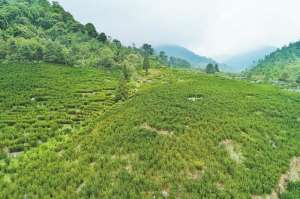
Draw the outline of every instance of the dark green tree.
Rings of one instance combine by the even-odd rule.
[[[98,35],[97,36],[97,40],[103,43],[105,43],[107,40],[108,39],[105,33],[101,32],[103,33],[101,33]]]
[[[218,64],[215,64],[215,72],[220,72]]]
[[[211,74],[215,73],[215,66],[213,64],[209,63],[206,68],[206,73]]]
[[[154,50],[151,45],[146,43],[147,44],[143,44],[142,48],[141,48],[145,56],[150,56],[154,54]]]
[[[300,76],[299,74],[296,80],[296,83],[300,84]]]
[[[62,6],[56,1],[53,1],[52,4],[52,10],[55,12],[59,13],[64,12],[64,10]]]
[[[145,58],[144,56],[143,67],[144,71],[145,69],[145,71],[147,75],[150,67],[150,63],[149,58],[147,55]]]
[[[88,23],[85,25],[85,29],[89,36],[90,36],[94,38],[95,38],[99,35],[98,34],[95,27],[92,23]]]
[[[5,14],[0,13],[0,28],[1,30],[5,30],[8,26],[8,24]],[[0,2],[0,9],[1,7],[1,0]],[[3,4],[4,6],[4,3]]]
[[[164,51],[161,51],[159,54],[159,59],[162,64],[168,64],[168,57]]]
[[[115,38],[112,42],[114,45],[114,47],[115,45],[118,49],[122,47],[122,45],[120,41],[116,39]]]

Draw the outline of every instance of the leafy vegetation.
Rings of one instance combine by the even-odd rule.
[[[257,85],[193,71],[162,68],[163,65],[174,67],[190,67],[189,63],[182,58],[172,57],[161,51],[157,56],[150,44],[145,44],[140,48],[123,46],[121,42],[97,31],[93,23],[80,24],[56,2],[51,3],[46,0],[0,0],[0,198],[184,198],[249,198],[270,194],[277,185],[280,176],[288,171],[290,159],[300,156],[300,119],[299,94],[287,92],[268,85]],[[249,76],[270,79],[300,82],[299,68],[300,44],[295,43],[270,55],[255,68],[249,72]],[[281,194],[281,198],[297,198],[299,194],[299,182],[289,182],[286,193]],[[206,72],[212,74],[220,71],[218,65],[212,61],[207,65]],[[191,54],[193,61],[200,58]]]
[[[42,62],[64,64],[71,66],[77,66],[105,68],[120,68],[126,58],[131,55],[137,56],[143,59],[143,56],[147,55],[150,61],[150,66],[160,66],[159,59],[154,55],[152,45],[146,44],[140,49],[133,47],[123,47],[120,41],[111,38],[104,33],[98,33],[94,25],[90,23],[83,25],[76,21],[71,14],[67,12],[56,2],[50,3],[46,0],[24,0],[4,1],[2,0],[0,10],[0,24],[1,28],[0,37],[0,61],[5,62]],[[144,50],[148,51],[144,55]]]
[[[186,60],[174,57],[170,57],[168,65],[174,68],[191,68],[191,64],[187,61]]]
[[[56,136],[70,133],[76,131],[81,127],[87,125],[88,120],[100,114],[114,103],[113,99],[119,76],[119,72],[102,71],[91,68],[76,68],[64,67],[46,64],[21,64],[8,65],[0,65],[0,111],[0,127],[1,131],[0,138],[0,151],[1,157],[5,157],[28,150],[48,141],[48,139]]]
[[[211,64],[211,63],[207,65],[206,68],[206,73],[210,74],[214,74],[215,73],[220,72],[218,64]]]
[[[300,76],[300,42],[296,42],[277,50],[269,55],[265,57],[265,59],[260,61],[257,66],[252,69],[248,70],[248,75],[252,78],[260,80],[278,80],[286,82],[295,82]]]
[[[270,193],[277,183],[280,176],[288,169],[290,160],[294,157],[300,155],[299,95],[282,91],[271,86],[250,84],[246,82],[230,80],[198,73],[161,69],[159,78],[152,79],[150,84],[142,86],[136,95],[125,102],[118,105],[96,118],[85,127],[39,146],[12,160],[1,162],[0,193],[1,198],[36,198],[139,198],[167,197],[174,198],[250,198],[255,195],[262,195]]]
[[[288,188],[287,192],[283,193],[281,196],[282,199],[296,199],[300,197],[300,182],[292,182],[294,183],[290,183],[288,186]]]

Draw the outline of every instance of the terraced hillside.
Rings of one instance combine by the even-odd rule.
[[[50,138],[70,133],[76,131],[82,127],[87,125],[89,119],[96,117],[112,105],[114,92],[118,78],[117,72],[113,73],[95,69],[65,67],[46,64],[46,65],[29,64],[17,65],[6,64],[0,66],[0,128],[1,132],[0,137],[0,147],[1,157],[6,156],[16,156],[22,152],[46,142]]]
[[[52,139],[46,143],[36,147],[17,157],[0,160],[0,198],[205,198],[261,198],[272,193],[277,196],[284,192],[289,181],[297,181],[299,176],[289,177],[286,173],[297,171],[299,165],[290,163],[300,156],[300,119],[299,94],[285,92],[270,86],[258,85],[190,72],[182,71],[162,70],[162,77],[147,81],[152,83],[143,85],[134,97],[124,103],[117,104],[103,114],[98,115],[95,106],[103,103],[101,93],[91,94],[90,89],[105,91],[106,100],[110,96],[105,90],[113,86],[114,79],[109,83],[105,74],[93,71],[86,74],[80,69],[76,69],[76,80],[67,81],[68,68],[65,68],[58,76],[68,82],[65,86],[69,88],[74,95],[66,100],[54,97],[49,92],[42,95],[23,94],[32,106],[36,103],[49,103],[41,110],[46,114],[45,119],[55,126],[66,125],[61,120],[74,122],[68,112],[83,106],[81,110],[92,118],[88,125],[57,139]],[[17,129],[8,131],[10,136],[18,132],[26,138],[24,131],[20,131],[19,123],[8,116],[13,113],[12,109],[23,110],[18,103],[1,106],[1,117],[8,117],[3,129]],[[8,93],[16,93],[19,87],[10,82],[2,83],[3,87],[13,89]],[[297,196],[293,189],[298,184],[292,183],[289,187],[290,192],[284,197]],[[14,149],[15,144],[9,136],[3,146]],[[31,110],[29,118],[16,121],[27,121],[42,114]],[[42,89],[42,84],[32,81],[35,86]],[[35,128],[25,125],[24,130]],[[81,92],[87,90],[86,84],[91,86],[87,92]],[[63,105],[74,105],[69,108]],[[45,72],[43,76],[50,78]],[[60,115],[58,110],[64,110]],[[49,118],[53,113],[54,119]],[[37,123],[43,122],[37,119]],[[66,117],[60,118],[61,114]]]

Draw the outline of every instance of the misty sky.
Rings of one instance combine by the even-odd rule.
[[[95,24],[98,30],[122,41],[122,43],[129,45],[133,43],[139,45],[145,42],[148,42],[154,45],[165,44],[177,44],[191,49],[200,54],[216,58],[226,56],[232,55],[264,46],[272,46],[279,47],[290,42],[297,41],[300,37],[300,1],[298,0],[58,0],[65,9],[73,14],[77,20],[84,23],[91,22]]]

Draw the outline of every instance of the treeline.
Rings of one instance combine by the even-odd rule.
[[[160,51],[158,56],[161,63],[167,66],[169,66],[175,68],[191,68],[191,65],[187,60],[172,56],[168,57],[164,51]]]
[[[13,0],[15,1],[0,0],[0,62],[42,62],[64,64],[72,66],[86,66],[110,68],[131,65],[142,68],[147,68],[151,66],[160,66],[163,62],[155,55],[151,45],[147,44],[138,49],[134,46],[128,47],[123,46],[119,40],[113,39],[102,32],[98,32],[92,22],[84,25],[76,21],[71,14],[67,12],[56,2],[50,3],[46,0]],[[147,66],[142,66],[144,62]]]
[[[281,48],[267,56],[262,60],[259,61],[256,67],[253,68],[248,71],[247,72],[248,77],[251,78],[265,80],[270,80],[292,82],[300,83],[300,69],[299,65],[300,61],[300,42],[295,42]]]
[[[213,64],[209,63],[206,67],[205,71],[207,72],[205,73],[212,74],[220,72],[218,64]]]

